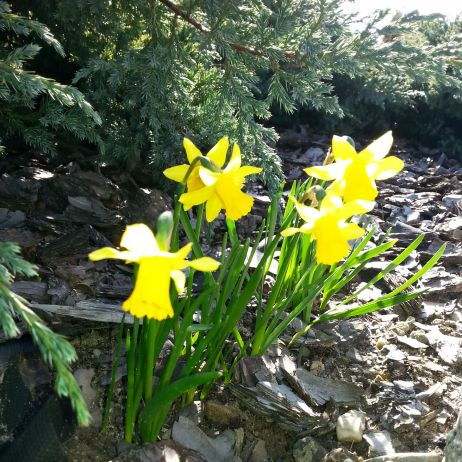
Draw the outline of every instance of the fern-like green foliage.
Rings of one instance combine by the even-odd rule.
[[[65,52],[47,27],[40,23],[12,13],[8,4],[0,0],[0,151],[4,149],[3,144],[8,138],[19,137],[29,145],[45,153],[55,154],[57,141],[55,134],[60,131],[68,132],[78,139],[101,145],[99,137],[95,129],[101,122],[100,118],[85,99],[82,93],[74,87],[60,84],[53,80],[36,74],[27,67],[37,56],[41,47],[34,43],[22,44],[22,39],[35,36],[63,57]]]
[[[68,396],[76,413],[79,424],[86,425],[90,422],[90,416],[78,385],[69,366],[77,357],[74,348],[65,338],[49,329],[42,321],[28,306],[26,301],[9,289],[15,275],[31,277],[36,275],[35,267],[21,257],[19,247],[14,243],[1,242],[0,247],[0,327],[6,336],[13,338],[19,334],[15,319],[19,317],[28,328],[36,345],[47,364],[56,370],[55,389],[59,396]]]

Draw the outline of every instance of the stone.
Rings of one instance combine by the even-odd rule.
[[[314,438],[307,436],[297,441],[294,446],[293,451],[293,455],[295,462],[319,462],[327,453],[326,449],[319,444]]]
[[[188,419],[197,425],[202,423],[204,412],[204,405],[203,401],[198,400],[185,407],[180,410],[180,415]]]
[[[112,462],[206,462],[206,459],[203,457],[196,451],[182,447],[181,445],[170,440],[164,440],[155,444],[147,443],[140,447],[136,445],[129,446],[123,451],[121,451],[118,457],[110,461]]]
[[[340,416],[337,421],[336,428],[337,440],[344,442],[361,442],[365,428],[365,414],[361,411],[356,410],[352,410]]]
[[[428,344],[428,340],[426,335],[424,331],[420,330],[415,330],[410,333],[410,337],[424,344]]]
[[[397,341],[408,346],[409,347],[415,349],[426,349],[428,346],[428,344],[422,342],[416,339],[411,337],[401,336],[397,335]]]
[[[315,360],[311,363],[310,368],[310,372],[317,376],[321,376],[323,373],[325,369],[325,368],[324,364],[320,361],[319,360]]]
[[[435,453],[398,453],[394,454],[375,457],[367,460],[364,462],[442,462],[442,455]]]
[[[210,438],[192,421],[182,416],[180,416],[178,421],[173,424],[172,433],[172,439],[183,446],[198,452],[205,458],[207,462],[217,462],[215,461],[232,462],[237,460],[234,455],[234,447],[236,439],[234,431],[230,430],[226,430],[215,438]]]
[[[461,411],[458,418],[456,423],[454,429],[448,433],[447,442],[445,450],[446,462],[458,462],[462,460],[462,411]]]
[[[441,333],[438,327],[432,326],[431,330],[426,333],[428,344],[432,346],[437,352],[440,358],[445,364],[451,365],[462,364],[462,338],[450,336]]]
[[[421,215],[419,211],[415,210],[411,210],[407,215],[406,219],[406,223],[410,225],[415,225],[419,224],[421,219]]]
[[[313,165],[322,164],[326,156],[326,154],[325,150],[318,147],[311,147],[306,150],[304,154],[300,159],[308,165]]]
[[[397,336],[402,336],[406,335],[409,331],[410,329],[410,325],[405,321],[399,321],[394,325],[392,329],[399,335]]]
[[[294,375],[286,373],[286,378],[291,385],[302,398],[316,406],[321,406],[325,404],[330,400],[339,405],[354,405],[360,402],[362,394],[362,390],[352,383],[320,377],[302,368],[297,368]]]
[[[371,432],[363,435],[364,440],[368,443],[371,449],[372,454],[377,455],[383,455],[396,454],[392,442],[390,433],[386,431],[380,432]]]
[[[243,427],[235,429],[235,431],[236,439],[234,448],[236,455],[240,456],[243,449],[245,437],[245,432]]]
[[[14,211],[11,211],[5,208],[0,208],[0,229],[7,228],[19,227],[23,225],[26,219],[26,216],[24,212],[18,210]]]
[[[443,204],[447,207],[449,208],[453,208],[454,206],[458,207],[462,207],[462,195],[458,194],[451,194],[444,196],[442,199]]]

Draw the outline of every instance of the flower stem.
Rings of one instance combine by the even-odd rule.
[[[196,222],[195,233],[200,243],[200,237],[203,219],[204,211],[204,204],[200,204],[197,210],[197,218]]]
[[[126,408],[125,431],[125,438],[128,443],[131,443],[133,434],[136,411],[135,392],[135,370],[136,354],[139,326],[139,319],[135,317],[133,330],[127,350],[127,374],[128,378],[127,385],[127,399]]]
[[[146,364],[145,387],[145,400],[148,401],[152,398],[152,388],[154,369],[155,365],[154,361],[155,357],[156,341],[157,334],[159,329],[159,324],[157,320],[153,319],[145,320],[148,327],[148,333],[146,357]]]

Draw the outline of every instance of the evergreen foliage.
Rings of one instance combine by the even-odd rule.
[[[204,143],[203,148],[210,147],[213,142],[225,133],[240,144],[247,161],[264,168],[263,178],[269,186],[277,187],[281,174],[280,164],[274,150],[276,132],[265,122],[271,117],[271,108],[278,106],[291,114],[299,104],[331,114],[342,114],[331,84],[334,71],[355,75],[366,50],[363,44],[347,27],[338,0],[301,0],[220,2],[211,0],[202,0],[174,2],[170,0],[93,2],[90,8],[85,0],[66,0],[31,3],[21,0],[45,22],[56,24],[55,32],[75,60],[84,66],[77,74],[75,81],[84,86],[87,95],[102,116],[106,151],[110,157],[136,164],[140,159],[153,164],[158,170],[179,162],[181,139],[185,136]],[[53,22],[49,13],[54,11]],[[77,23],[85,26],[76,28]]]
[[[30,332],[34,341],[46,363],[56,369],[55,388],[59,396],[68,396],[77,415],[78,422],[84,425],[89,423],[90,417],[88,412],[78,384],[75,379],[69,366],[77,358],[75,350],[65,338],[51,331],[27,305],[26,301],[10,290],[10,285],[13,281],[15,275],[30,277],[37,276],[35,267],[20,257],[20,249],[15,243],[1,242],[0,247],[0,325],[6,337],[15,337],[20,333],[14,318],[19,317],[24,323]]]
[[[56,154],[56,131],[66,131],[78,139],[101,144],[95,128],[102,121],[86,100],[81,92],[72,86],[63,85],[51,79],[38,75],[27,68],[36,57],[42,47],[34,43],[23,43],[23,39],[34,35],[60,55],[64,57],[64,50],[47,27],[40,23],[12,13],[8,4],[0,0],[0,36],[3,43],[0,52],[0,150],[4,150],[3,143],[11,137],[19,137],[29,145],[49,154]]]
[[[68,68],[79,69],[75,80],[101,115],[103,122],[101,133],[108,159],[120,161],[130,167],[148,163],[155,172],[180,161],[182,137],[186,136],[208,148],[224,133],[240,144],[247,161],[264,168],[263,178],[274,190],[281,175],[280,164],[273,147],[277,138],[270,117],[276,110],[291,115],[301,107],[309,109],[325,130],[336,128],[344,131],[401,129],[412,116],[412,126],[427,132],[431,117],[423,117],[419,124],[420,114],[443,106],[460,104],[460,70],[454,71],[460,62],[460,27],[434,16],[426,17],[412,13],[384,22],[387,11],[377,12],[363,29],[353,27],[358,18],[342,11],[342,0],[246,0],[225,2],[212,0],[111,0],[17,0],[16,5],[49,25],[69,53]],[[444,116],[433,128],[445,134],[447,120]],[[398,118],[398,128],[392,123]]]
[[[377,27],[372,24],[378,25],[383,12],[373,22],[367,32],[371,44],[383,57],[373,63],[364,73],[351,76],[336,74],[334,80],[335,91],[339,98],[339,102],[345,114],[343,118],[332,117],[319,119],[318,114],[309,114],[308,120],[316,119],[321,127],[334,131],[342,131],[347,133],[370,132],[380,132],[390,128],[399,135],[417,140],[421,143],[446,149],[455,153],[462,153],[462,135],[460,128],[462,121],[462,18],[450,22],[441,15],[420,16],[415,12],[402,16],[397,16],[391,24],[384,27]]]

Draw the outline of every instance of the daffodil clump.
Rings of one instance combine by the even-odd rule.
[[[228,382],[239,359],[247,355],[261,355],[288,329],[296,317],[301,316],[307,327],[293,336],[291,343],[317,322],[356,316],[411,300],[422,292],[403,292],[437,262],[444,248],[440,249],[419,271],[394,291],[368,303],[349,305],[364,288],[370,287],[398,266],[423,241],[421,235],[395,258],[388,267],[342,302],[330,306],[332,300],[371,260],[392,247],[396,241],[389,240],[373,245],[374,228],[366,231],[361,225],[361,217],[373,209],[378,192],[376,182],[398,174],[404,163],[396,157],[387,155],[392,145],[392,137],[389,131],[358,153],[347,137],[334,136],[332,143],[332,163],[305,169],[310,178],[301,184],[293,183],[285,209],[281,211],[282,191],[273,197],[268,212],[254,240],[239,241],[234,222],[247,215],[253,206],[253,198],[243,191],[246,177],[261,172],[260,168],[242,165],[241,153],[237,143],[231,147],[227,137],[223,137],[205,156],[190,140],[185,138],[184,145],[188,162],[165,170],[166,177],[180,184],[174,212],[160,215],[155,236],[146,224],[129,225],[123,235],[118,249],[106,247],[89,254],[91,260],[118,259],[134,266],[134,290],[121,307],[134,317],[133,326],[120,329],[118,347],[104,420],[106,426],[124,332],[128,379],[125,418],[125,438],[129,443],[137,433],[145,441],[155,441],[174,401],[181,396],[184,403],[191,401],[198,389],[202,399],[212,383],[221,377]],[[219,262],[202,254],[202,227],[215,220],[224,209],[228,231],[223,238]],[[237,328],[251,301],[256,301],[254,332],[245,339]],[[158,359],[170,334],[172,340],[167,359],[153,387],[153,377]],[[269,294],[263,292],[264,282],[272,270],[275,282]],[[204,272],[199,291],[193,291],[196,271]],[[181,248],[178,244],[181,229],[190,241]],[[258,249],[258,265],[250,267]],[[191,211],[196,213],[194,225],[190,220]],[[194,258],[186,259],[192,251]]]

